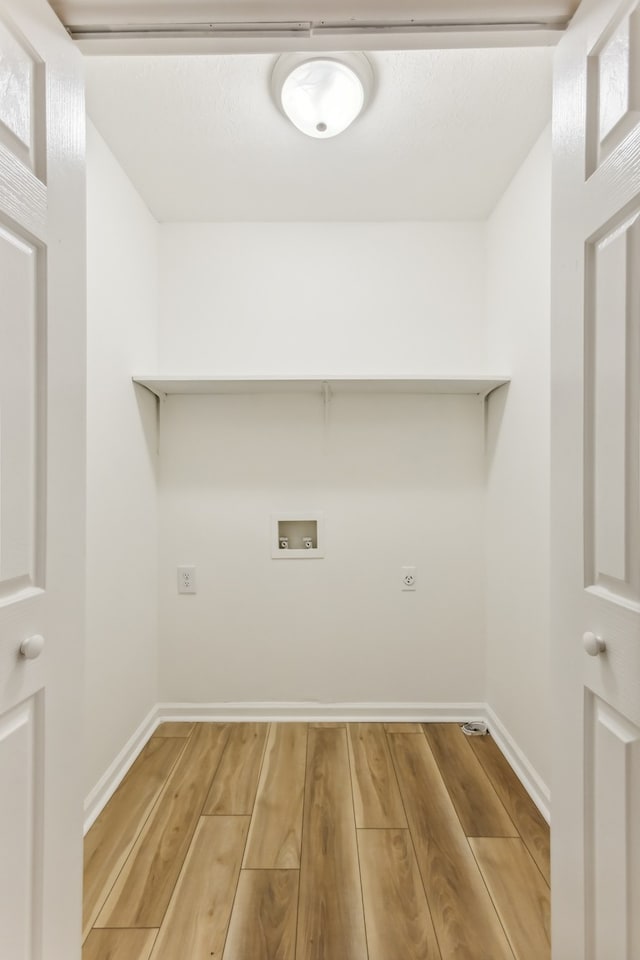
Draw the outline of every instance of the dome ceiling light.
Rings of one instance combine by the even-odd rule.
[[[352,124],[363,110],[370,96],[373,85],[373,71],[367,58],[361,53],[347,53],[334,56],[330,55],[287,54],[280,56],[276,62],[272,76],[272,92],[277,105],[288,118],[302,133],[317,139],[326,139],[340,134]]]

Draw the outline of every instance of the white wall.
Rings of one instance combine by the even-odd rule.
[[[472,373],[484,369],[486,346],[484,311],[484,228],[482,223],[277,223],[221,224],[166,224],[161,227],[160,251],[162,283],[159,348],[161,365],[166,371],[282,374],[455,372]]]
[[[549,553],[549,518],[550,236],[551,143],[549,129],[540,138],[493,213],[487,225],[487,303],[489,359],[492,367],[511,371],[512,384],[493,394],[489,404],[487,467],[487,700],[546,784],[550,783]]]
[[[320,397],[170,397],[164,407],[161,437],[160,693],[163,701],[461,702],[482,700],[484,671],[483,518],[484,495],[482,405],[476,397],[334,396],[326,435]],[[327,539],[325,559],[271,559],[270,514],[277,509],[291,512],[324,511]],[[176,565],[197,565],[198,595],[177,596]],[[401,593],[401,565],[418,567],[417,592]]]
[[[463,701],[483,699],[483,438],[480,402],[474,398],[334,397],[328,434],[324,437],[321,400],[314,398],[172,398],[163,406],[161,446],[161,697],[172,701]],[[258,374],[471,372],[485,369],[484,227],[480,224],[337,224],[162,225],[160,361],[165,370]],[[325,512],[329,544],[324,561],[272,561],[268,519],[273,510],[319,509]],[[176,596],[176,564],[196,563],[200,588],[197,597]],[[415,595],[400,592],[400,566],[417,564],[420,582]]]
[[[543,779],[548,782],[548,410],[549,138],[542,137],[487,224],[167,224],[158,228],[95,132],[91,132],[89,163],[89,634],[86,737],[91,746],[87,783],[91,787],[155,701],[488,701]],[[471,398],[334,397],[327,432],[319,398],[173,397],[162,405],[159,518],[155,505],[154,402],[144,391],[131,392],[130,372],[156,367],[167,371],[230,374],[393,374],[511,370],[514,382],[491,398],[485,457],[481,403]],[[317,561],[272,561],[270,554],[270,513],[311,508],[325,511],[328,555]],[[176,565],[197,565],[198,595],[177,596]],[[418,565],[418,591],[407,595],[398,588],[402,564]],[[156,688],[155,637],[159,636],[159,680]]]
[[[155,402],[148,392],[131,384],[132,371],[155,366],[157,334],[157,225],[92,124],[88,127],[87,230],[88,234],[87,521],[87,635],[84,730],[86,759],[85,787],[90,791],[157,700],[157,511],[155,433]]]

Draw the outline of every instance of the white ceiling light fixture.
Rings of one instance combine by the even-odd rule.
[[[369,61],[363,53],[342,53],[338,55],[285,54],[279,57],[272,73],[272,92],[277,105],[288,118],[302,133],[317,139],[327,139],[342,133],[356,120],[368,102],[373,88],[373,72]]]

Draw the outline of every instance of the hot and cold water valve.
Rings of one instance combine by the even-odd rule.
[[[323,519],[321,513],[305,511],[297,514],[289,513],[272,514],[272,558],[277,559],[307,559],[323,557],[324,553]]]

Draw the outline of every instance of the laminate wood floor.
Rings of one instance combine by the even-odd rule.
[[[550,959],[549,905],[549,832],[546,824],[490,737],[468,739],[456,724],[256,724],[167,723],[158,729],[85,839],[84,960],[546,960]]]

